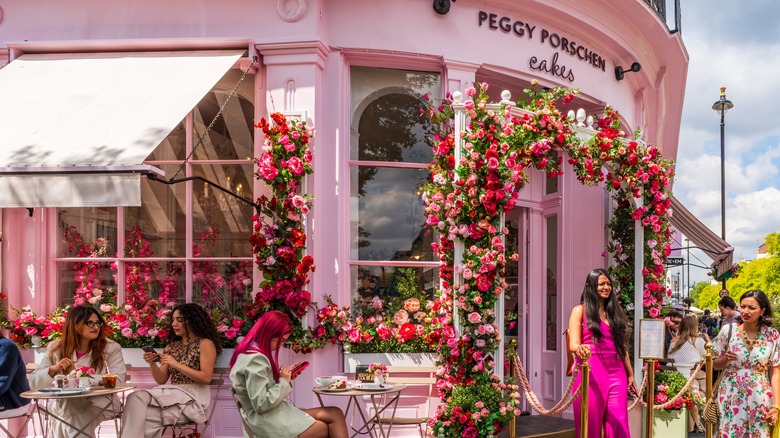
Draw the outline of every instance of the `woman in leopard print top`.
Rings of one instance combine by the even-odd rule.
[[[207,313],[198,304],[186,303],[175,307],[172,313],[172,319],[168,329],[168,343],[161,355],[149,352],[144,353],[144,360],[149,363],[152,375],[159,386],[153,389],[136,391],[129,396],[125,405],[122,437],[131,437],[160,438],[165,426],[190,421],[202,424],[206,419],[206,413],[211,397],[209,386],[213,373],[217,355],[221,352],[221,344],[216,331]]]

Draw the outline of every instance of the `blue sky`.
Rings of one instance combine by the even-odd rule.
[[[744,2],[720,0],[681,0],[682,36],[690,57],[674,188],[674,194],[695,215],[720,236],[720,115],[710,108],[719,97],[719,88],[725,85],[727,97],[735,107],[725,115],[726,195],[726,240],[735,247],[735,260],[753,260],[766,234],[780,231],[780,66],[780,3],[776,0],[751,0]],[[691,278],[695,281],[708,280],[705,270],[691,268]],[[710,263],[706,256],[698,255],[703,262]]]

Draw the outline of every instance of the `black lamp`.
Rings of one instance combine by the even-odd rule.
[[[455,2],[457,0],[433,0],[433,8],[435,12],[441,15],[446,15],[449,11],[451,6],[451,2]]]
[[[639,72],[641,69],[641,64],[637,62],[632,62],[630,69],[626,70],[621,66],[617,66],[615,69],[615,76],[618,82],[624,79],[624,74],[627,72]]]
[[[726,98],[726,87],[720,87],[720,98],[712,105],[712,109],[716,111],[720,116],[720,148],[721,170],[721,236],[724,241],[726,239],[725,220],[726,216],[725,205],[725,113],[735,105]],[[726,280],[722,279],[722,288],[726,290]]]

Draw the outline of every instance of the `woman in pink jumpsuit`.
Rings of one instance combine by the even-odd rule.
[[[591,372],[589,383],[588,406],[588,430],[585,435],[579,430],[580,398],[575,398],[574,407],[576,436],[586,438],[601,438],[603,429],[605,438],[630,438],[627,409],[628,401],[628,392],[637,393],[632,366],[627,351],[627,319],[612,288],[612,283],[606,269],[596,269],[588,273],[580,304],[573,309],[569,323],[569,351],[576,353],[578,365],[588,356]],[[574,390],[579,388],[581,375],[577,374]]]

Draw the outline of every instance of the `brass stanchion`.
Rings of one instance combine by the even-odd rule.
[[[580,368],[581,378],[580,395],[581,399],[580,406],[580,432],[581,436],[588,436],[588,402],[589,388],[590,366],[588,361],[589,355],[584,358]]]
[[[705,344],[706,353],[705,357],[706,377],[706,381],[705,400],[709,400],[712,396],[713,388],[713,370],[712,343],[709,342]],[[713,434],[713,425],[705,420],[705,438],[711,438]]]
[[[656,362],[653,358],[646,361],[647,365],[646,378],[647,383],[646,394],[647,394],[646,399],[647,408],[646,417],[646,438],[653,438],[653,427],[654,405],[654,384],[655,364]]]
[[[510,376],[512,376],[515,382],[517,382],[516,367],[516,362],[520,360],[517,354],[511,356],[509,363],[510,363]],[[510,438],[516,438],[516,414],[511,417],[509,425],[509,434]]]

